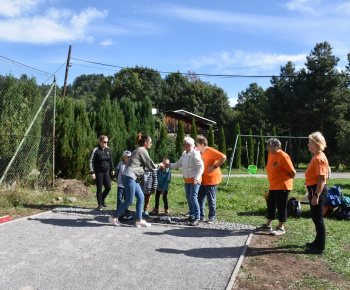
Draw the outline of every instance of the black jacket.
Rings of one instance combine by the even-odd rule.
[[[112,172],[113,170],[114,172],[114,165],[112,160],[111,151],[109,147],[106,147],[103,151],[100,146],[96,146],[93,150],[91,155],[89,164],[90,168],[91,174],[94,174],[96,172],[108,172],[110,168]]]

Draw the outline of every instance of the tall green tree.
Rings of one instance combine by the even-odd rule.
[[[248,166],[254,164],[254,140],[252,136],[249,136],[248,139],[248,146],[249,158],[248,162],[249,162]],[[252,131],[253,130],[249,129],[249,135],[252,135]]]
[[[208,142],[208,146],[211,147],[215,147],[214,140],[214,136],[212,126],[209,127],[209,132],[207,138]]]
[[[233,134],[235,143],[237,139],[237,143],[236,143],[232,145],[234,145],[236,144],[235,153],[234,151],[233,167],[238,169],[241,167],[242,151],[242,141],[240,136],[237,135],[241,135],[239,123],[236,123],[234,128],[234,132]]]
[[[227,155],[226,141],[225,134],[223,127],[222,125],[220,132],[218,145],[218,150],[224,154]],[[224,163],[222,167],[222,168],[226,168],[226,163]]]
[[[166,129],[165,125],[163,124],[161,127],[159,138],[157,141],[156,146],[155,162],[160,162],[162,161],[164,157],[168,157],[169,156],[168,149],[168,141]]]
[[[183,152],[183,141],[185,136],[183,124],[182,120],[180,120],[178,124],[178,127],[176,139],[176,157],[177,159],[180,158]]]
[[[190,137],[191,136],[196,142],[197,136],[197,129],[196,125],[195,118],[192,118],[191,131]]]

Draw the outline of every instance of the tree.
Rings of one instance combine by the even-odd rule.
[[[259,167],[261,168],[265,168],[266,163],[265,154],[266,154],[265,147],[265,141],[263,137],[261,137],[260,140],[260,146],[261,144],[260,149],[261,147],[259,158]],[[263,136],[263,132],[261,128],[260,131],[260,136]]]
[[[237,139],[236,147],[235,152],[235,154],[233,162],[234,166],[232,167],[239,169],[241,166],[242,147],[242,144],[241,137],[239,136],[238,139],[237,138],[238,135],[240,135],[241,135],[239,122],[238,124],[237,122],[234,128],[234,130],[233,137],[234,135],[234,142],[236,142],[236,139]]]
[[[178,124],[178,127],[176,139],[176,157],[177,159],[180,158],[183,152],[183,143],[185,135],[184,130],[183,123],[181,119]]]
[[[159,162],[161,162],[162,161],[164,157],[168,157],[169,156],[168,149],[168,142],[166,128],[164,124],[161,127],[159,138],[157,141],[156,145],[156,149],[155,160]]]
[[[197,138],[197,130],[195,120],[195,118],[192,118],[191,131],[190,137],[191,136],[196,142]]]
[[[254,140],[252,136],[248,137],[248,146],[249,158],[248,162],[249,162],[248,166],[254,164]],[[252,131],[253,130],[249,129],[249,135],[252,135]]]
[[[218,150],[224,154],[226,155],[227,154],[226,145],[226,140],[224,130],[222,125],[220,132],[218,146]],[[225,162],[222,167],[225,168]]]
[[[208,146],[211,147],[215,147],[214,140],[214,136],[212,126],[210,126],[209,129],[208,137],[207,138],[208,142]]]

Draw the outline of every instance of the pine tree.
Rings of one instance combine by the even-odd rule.
[[[242,149],[242,143],[240,135],[237,140],[236,146],[234,159],[233,162],[234,166],[233,167],[238,169],[241,167]],[[240,130],[240,126],[237,122],[234,128],[234,132],[233,136],[234,138],[234,142],[236,142],[236,140],[237,136],[241,134]]]
[[[266,155],[265,148],[265,144],[264,140],[265,141],[263,137],[261,137],[260,140],[260,148],[259,163],[260,168],[265,168],[266,163],[265,162],[266,158],[265,160],[265,153]],[[263,136],[263,132],[261,128],[260,131],[260,135]]]
[[[227,153],[226,144],[226,140],[224,130],[222,126],[221,128],[219,138],[218,150],[224,154],[226,155]],[[225,168],[226,168],[226,163],[225,163],[220,167]]]
[[[277,136],[276,129],[276,127],[273,127],[272,130],[272,136]]]
[[[133,151],[133,150],[135,146],[135,137],[136,137],[138,133],[137,128],[137,123],[134,103],[128,98],[125,97],[120,100],[120,106],[124,116],[126,131],[127,133],[125,141],[126,141],[126,149]]]
[[[249,137],[248,138],[248,146],[249,158],[249,162],[248,166],[254,164],[254,140],[252,136],[251,136]],[[253,130],[249,129],[249,135],[252,135],[252,131]]]
[[[157,141],[156,146],[155,162],[160,162],[162,161],[164,157],[168,157],[169,156],[168,151],[168,142],[166,128],[164,124],[161,127],[159,138]]]
[[[210,126],[209,129],[208,137],[207,138],[208,142],[208,146],[211,147],[213,147],[213,149],[215,145],[214,142],[214,136],[212,126]]]
[[[180,158],[183,152],[183,141],[185,136],[183,124],[182,120],[180,120],[178,126],[178,128],[176,140],[176,152],[177,158]]]
[[[195,120],[195,118],[192,118],[191,131],[190,137],[191,136],[196,142],[197,138],[197,130]]]

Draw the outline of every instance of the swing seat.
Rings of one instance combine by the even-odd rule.
[[[257,168],[255,165],[250,165],[249,164],[248,169],[249,174],[256,174]]]

